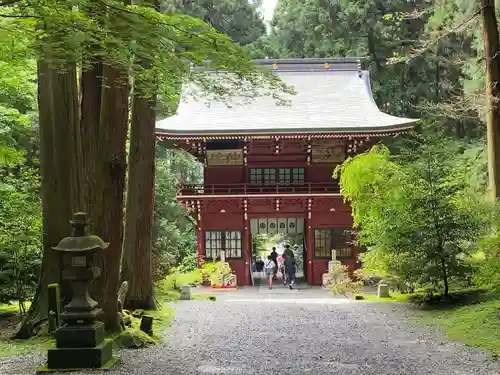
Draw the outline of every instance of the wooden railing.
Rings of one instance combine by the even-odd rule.
[[[180,196],[205,195],[235,195],[258,194],[308,194],[339,193],[340,189],[336,182],[329,182],[325,183],[314,183],[292,184],[275,184],[271,185],[241,184],[220,184],[198,185],[183,185],[177,194]]]

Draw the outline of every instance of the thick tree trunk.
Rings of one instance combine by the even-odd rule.
[[[481,0],[482,6],[481,14],[483,21],[483,34],[484,48],[486,67],[486,93],[488,102],[487,127],[488,161],[489,188],[492,199],[500,199],[500,106],[499,102],[500,98],[500,43],[497,19],[495,13],[495,0]]]
[[[122,280],[128,281],[129,287],[124,306],[130,309],[154,309],[156,306],[154,297],[152,243],[153,239],[155,172],[155,129],[156,115],[155,110],[156,98],[147,99],[141,87],[144,83],[136,80],[134,90],[130,140],[126,214],[121,276]],[[146,69],[150,66],[150,61],[143,61],[142,66]],[[149,2],[158,10],[159,6],[157,0]]]
[[[125,307],[132,309],[151,309],[155,307],[153,291],[152,260],[152,242],[154,207],[155,151],[155,119],[154,102],[134,94],[132,113],[129,158],[129,166],[125,230],[125,237],[123,246],[122,269],[122,280],[128,281],[129,288],[125,303]]]
[[[47,318],[48,311],[47,298],[47,286],[51,283],[60,283],[60,257],[50,248],[57,245],[62,238],[71,235],[71,227],[69,223],[73,213],[81,208],[81,204],[78,174],[78,162],[80,155],[78,121],[78,105],[76,77],[76,69],[74,65],[68,66],[65,72],[58,72],[51,68],[46,61],[38,61],[38,98],[39,114],[40,148],[41,189],[44,224],[44,247],[40,277],[35,296],[27,317],[18,331],[17,337],[21,338],[32,335],[37,324]],[[68,289],[63,288],[63,293]]]
[[[82,139],[83,147],[86,153],[92,153],[91,162],[87,169],[86,203],[92,222],[92,232],[110,243],[109,247],[96,255],[96,265],[101,268],[101,275],[91,287],[93,296],[100,304],[104,311],[102,319],[108,330],[120,329],[117,311],[117,295],[119,284],[119,277],[122,248],[124,204],[124,195],[126,164],[126,156],[125,147],[128,125],[128,93],[127,74],[119,69],[105,66],[103,72],[103,81],[100,105],[100,122],[82,121],[88,127],[82,132],[89,137]],[[91,76],[86,79],[91,80]]]

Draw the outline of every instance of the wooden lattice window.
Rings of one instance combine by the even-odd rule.
[[[272,185],[276,184],[276,169],[274,168],[263,168],[263,183],[266,185]]]
[[[291,168],[279,168],[279,183],[282,184],[286,185],[292,183],[292,172]]]
[[[249,168],[249,182],[252,184],[256,184],[273,185],[277,183],[285,185],[294,184],[303,184],[305,181],[305,172],[303,167],[295,167],[291,168]]]
[[[235,259],[242,258],[242,240],[241,231],[233,231],[211,230],[205,232],[205,250],[207,259],[216,259],[220,257],[221,250],[224,250],[227,259]]]
[[[249,182],[252,184],[262,184],[262,169],[258,168],[252,168],[250,169],[249,170]]]
[[[347,258],[352,257],[352,246],[351,244],[352,238],[351,234],[352,228],[331,228],[327,229],[314,229],[314,254],[315,258],[327,258],[331,259],[331,250],[336,249],[336,258]]]
[[[294,184],[300,184],[305,182],[305,177],[304,168],[302,167],[296,167],[291,169],[291,182]]]

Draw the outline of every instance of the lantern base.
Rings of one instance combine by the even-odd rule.
[[[88,348],[54,348],[48,350],[47,364],[47,368],[52,369],[73,369],[77,368],[81,369],[88,368],[101,368],[107,364],[112,358],[112,348],[113,344],[112,340],[106,339],[96,347]]]
[[[89,348],[96,347],[101,343],[102,343],[105,337],[105,328],[104,323],[97,321],[89,325],[67,325],[57,329],[55,333],[56,341],[56,348]]]
[[[85,370],[81,368],[50,368],[46,365],[44,365],[36,369],[36,374],[41,374],[59,372],[73,372]],[[92,369],[94,370],[109,370],[120,360],[120,356],[112,356],[110,360],[101,367],[97,368]]]

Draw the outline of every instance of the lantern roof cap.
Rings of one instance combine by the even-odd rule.
[[[57,251],[68,252],[88,252],[99,249],[106,249],[110,244],[105,242],[98,236],[94,235],[89,235],[85,232],[87,227],[90,222],[87,218],[87,213],[79,212],[73,215],[73,220],[69,221],[74,228],[73,235],[62,239],[57,246],[51,248]]]

